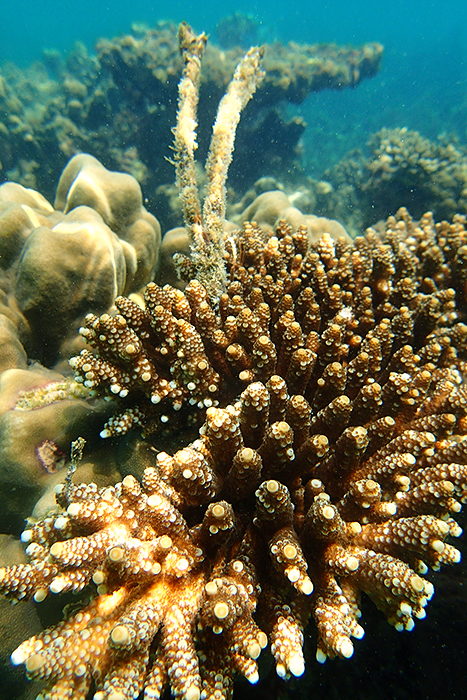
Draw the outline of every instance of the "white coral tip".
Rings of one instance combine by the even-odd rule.
[[[337,649],[338,654],[345,658],[349,658],[353,655],[354,649],[353,645],[351,641],[348,637],[342,637],[338,642],[336,646],[336,651]]]
[[[288,666],[291,673],[296,677],[303,675],[305,668],[304,660],[301,654],[296,654],[289,659]]]
[[[200,700],[200,690],[197,686],[193,684],[187,690],[185,694],[185,700]]]
[[[73,518],[77,517],[81,511],[81,507],[80,503],[76,502],[73,502],[68,506],[67,511],[68,515]]]
[[[276,664],[276,672],[279,677],[284,678],[286,675],[286,669],[283,663],[280,662]]]
[[[22,646],[19,646],[11,655],[10,657],[12,664],[16,666],[24,663],[26,658],[23,651]]]
[[[50,583],[49,588],[51,592],[56,594],[62,592],[66,585],[66,580],[62,577],[57,577]]]
[[[318,648],[316,652],[316,659],[319,663],[323,664],[325,663],[327,659],[327,655],[322,649]]]
[[[313,591],[313,584],[311,580],[307,577],[306,576],[303,580],[298,583],[298,587],[302,594],[306,595],[310,595]]]
[[[259,674],[257,670],[256,670],[250,674],[247,678],[250,684],[256,684],[259,680]]]
[[[31,541],[33,533],[31,529],[26,529],[21,533],[21,537],[20,538],[23,543],[28,543]]]
[[[405,627],[406,631],[410,631],[409,632],[413,630],[415,626],[415,623],[413,619],[411,618],[409,618],[405,624]]]
[[[365,634],[365,630],[364,629],[361,625],[357,624],[356,623],[355,627],[352,632],[352,636],[357,639],[361,639],[363,638]]]

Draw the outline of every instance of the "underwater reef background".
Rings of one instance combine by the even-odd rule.
[[[69,23],[66,33],[60,8],[52,23],[43,11],[41,32],[29,2],[23,4],[23,42],[13,41],[19,29],[11,15],[0,25],[0,565],[12,565],[26,560],[17,539],[22,532],[35,568],[46,553],[60,570],[41,580],[41,573],[25,594],[41,602],[49,585],[51,594],[41,604],[0,602],[2,697],[35,698],[38,684],[26,683],[22,668],[11,670],[9,655],[26,638],[60,621],[63,607],[73,616],[77,599],[66,591],[91,576],[104,597],[118,575],[132,581],[119,541],[109,539],[107,558],[63,584],[61,567],[68,567],[54,529],[66,538],[90,536],[74,505],[96,497],[70,491],[59,500],[69,463],[70,442],[83,434],[88,444],[73,483],[95,481],[104,505],[112,496],[127,513],[132,490],[139,491],[129,474],[143,481],[144,499],[162,493],[189,527],[189,537],[181,525],[170,557],[166,557],[165,529],[155,526],[159,548],[151,561],[169,579],[180,562],[197,575],[187,578],[194,591],[204,583],[206,592],[198,605],[205,630],[196,644],[211,649],[213,621],[224,620],[225,587],[264,584],[270,573],[275,587],[281,574],[288,586],[309,591],[305,560],[316,589],[332,608],[327,569],[312,563],[317,551],[305,544],[302,512],[281,550],[302,559],[297,569],[284,569],[284,557],[251,568],[242,547],[261,548],[244,522],[253,516],[265,551],[276,535],[259,505],[253,506],[253,490],[235,500],[234,470],[225,476],[230,454],[220,459],[212,425],[228,403],[237,429],[235,447],[273,461],[263,473],[272,491],[282,478],[300,512],[300,491],[281,473],[287,447],[298,453],[303,436],[340,436],[338,457],[367,482],[348,476],[347,489],[354,495],[379,480],[366,464],[365,447],[345,446],[352,426],[371,430],[351,379],[346,388],[341,368],[360,355],[350,340],[355,330],[342,308],[354,306],[366,352],[376,336],[382,348],[381,368],[374,357],[367,377],[383,387],[372,416],[395,415],[400,427],[422,431],[403,396],[409,390],[404,369],[418,380],[420,415],[427,413],[440,450],[448,450],[452,431],[430,414],[434,392],[463,376],[465,382],[466,219],[467,210],[467,70],[465,28],[459,22],[463,3],[391,3],[390,10],[368,3],[328,3],[327,8],[296,3],[292,12],[277,4],[256,13],[250,7],[208,7],[182,15],[211,33],[201,73],[196,174],[201,192],[209,191],[210,177],[203,169],[212,121],[239,57],[254,43],[266,44],[262,67],[267,74],[243,112],[226,189],[229,301],[217,315],[217,305],[192,283],[182,292],[171,254],[189,254],[188,222],[179,201],[171,148],[181,64],[173,21],[182,8],[175,4],[171,17],[149,16],[138,5],[105,8],[99,22]],[[323,666],[314,662],[317,645],[331,657],[350,654],[348,644],[333,632],[327,648],[319,609],[303,638],[306,673],[301,679],[299,658],[281,651],[277,639],[275,665],[293,677],[286,684],[274,671],[274,661],[267,650],[259,658],[259,684],[235,680],[235,696],[394,698],[399,700],[465,696],[466,562],[425,575],[436,588],[425,619],[400,635],[364,594],[360,605],[366,636],[355,644],[353,659],[335,658]],[[419,448],[417,467],[394,480],[382,478],[382,501],[376,499],[369,525],[329,475],[335,453],[320,458],[324,465],[312,466],[327,488],[312,495],[326,515],[328,492],[345,521],[356,519],[367,529],[350,544],[339,527],[325,546],[354,547],[347,555],[349,575],[359,557],[359,587],[381,602],[372,585],[363,584],[369,538],[375,548],[379,506],[390,514],[393,498],[414,501],[406,506],[406,518],[433,518],[417,546],[428,556],[456,560],[439,519],[450,511],[465,530],[465,513],[458,513],[448,483],[425,502],[421,496],[404,496],[408,481],[432,489],[421,473],[435,468],[429,445]],[[205,531],[213,522],[200,518],[204,490],[186,495],[176,478],[178,450],[195,439],[190,469],[201,464],[201,481],[213,473],[221,481],[209,491],[210,508],[233,501],[241,547],[227,555],[222,573],[196,579],[203,566],[195,549],[214,551]],[[254,436],[245,426],[256,396],[241,392],[253,385],[264,401],[274,401],[271,372],[281,375],[290,383],[286,406],[265,418]],[[443,415],[455,416],[455,441],[465,434],[465,384],[444,399]],[[341,392],[358,406],[348,427],[325,428]],[[111,646],[116,659],[134,651],[126,637],[132,610],[113,627]],[[292,354],[303,350],[304,363],[316,352],[307,390],[292,381]],[[257,589],[250,591],[238,620],[249,620],[247,613],[260,601],[256,620],[272,635]],[[248,679],[255,679],[256,651],[231,664]],[[328,410],[308,423],[292,401],[292,393],[303,393],[314,414]],[[30,677],[50,674],[40,656],[24,651]],[[22,580],[0,573],[2,591],[23,598]],[[453,462],[461,464],[455,488],[459,502],[465,502],[464,456],[460,449]],[[277,424],[294,426],[285,446],[270,444]],[[416,569],[418,562],[400,543],[389,552]],[[169,686],[195,700],[198,692],[191,684],[181,692],[169,670]],[[262,274],[273,276],[275,286],[263,280],[260,294],[247,295]],[[360,634],[356,619],[339,621],[348,636]],[[367,278],[359,270],[358,254],[364,252],[373,272]],[[131,532],[144,543],[145,511]],[[297,284],[309,284],[315,297],[303,301]],[[143,469],[156,464],[160,479],[155,486]],[[330,349],[315,345],[313,333],[325,333]],[[197,270],[183,258],[187,279],[200,279]],[[256,650],[264,639],[253,625],[249,632]],[[412,627],[404,601],[398,613],[407,629]],[[302,457],[295,468],[304,481],[310,476]],[[95,535],[115,525],[106,521],[90,526]],[[433,374],[431,389],[424,387],[421,366]],[[390,316],[395,345],[386,337],[385,316]],[[24,519],[33,513],[40,525],[24,530]],[[338,581],[347,564],[328,565]],[[164,684],[153,677],[148,699]],[[58,510],[47,520],[58,485]],[[466,557],[464,537],[454,540],[458,550]],[[118,346],[106,347],[106,337],[114,333]],[[238,561],[244,562],[249,575],[238,576]],[[295,622],[310,614],[294,608]],[[232,622],[231,640],[243,638]],[[64,665],[58,652],[46,661]],[[403,350],[410,343],[423,359]],[[233,676],[225,673],[226,698]],[[209,663],[202,683],[211,683]],[[366,283],[373,292],[355,293]],[[245,223],[256,220],[263,233]]]

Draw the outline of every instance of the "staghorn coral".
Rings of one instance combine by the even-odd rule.
[[[167,422],[172,429],[179,425],[195,421],[200,409],[234,400],[247,381],[267,381],[275,371],[291,382],[291,392],[303,392],[302,379],[289,374],[288,361],[304,362],[303,376],[308,377],[314,370],[312,331],[322,337],[324,319],[348,306],[347,299],[355,299],[355,282],[349,281],[348,287],[340,285],[340,275],[352,281],[354,261],[358,259],[365,265],[367,250],[375,242],[371,236],[364,248],[357,238],[357,249],[342,238],[336,244],[327,234],[308,249],[308,235],[304,226],[295,233],[283,223],[273,237],[245,223],[243,230],[226,238],[226,272],[229,283],[217,310],[211,306],[206,289],[196,280],[191,281],[183,292],[168,285],[161,288],[152,282],[146,289],[142,308],[134,301],[119,296],[116,301],[118,316],[88,314],[80,333],[95,352],[86,349],[70,361],[78,380],[95,392],[121,398],[122,410],[112,418],[101,433],[103,437],[123,434],[136,425],[141,426],[146,434],[156,432]],[[394,234],[402,241],[410,232],[422,250],[422,237],[427,236],[433,243],[423,242],[434,258],[439,255],[444,267],[454,266],[459,279],[456,290],[464,305],[463,269],[465,233],[461,218],[450,227],[449,241],[459,229],[456,256],[447,248],[443,254],[441,245],[445,246],[443,225],[437,227],[427,218],[419,227],[402,213]],[[331,278],[321,300],[309,287],[319,283],[308,275],[325,275],[321,264],[316,262],[316,250],[327,247]],[[382,259],[377,264],[387,278],[371,282],[369,289],[380,284],[382,296],[393,270],[388,244],[378,243],[374,254]],[[333,354],[340,335],[330,339],[329,361],[351,361],[364,335],[358,328],[354,348]],[[415,264],[412,259],[406,275],[412,275]],[[360,303],[372,306],[371,294]],[[331,261],[342,250],[342,261]],[[318,308],[320,304],[329,304],[329,311]],[[408,276],[405,283],[409,289],[413,283]],[[368,318],[368,332],[375,323]],[[402,308],[406,300],[397,298]],[[417,300],[419,292],[411,292]],[[300,311],[294,311],[295,301]]]
[[[254,683],[258,678],[257,659],[268,641],[279,677],[300,676],[304,672],[303,639],[307,623],[317,626],[317,659],[352,656],[354,639],[363,637],[359,597],[365,592],[398,630],[412,630],[415,620],[423,618],[434,589],[424,574],[460,560],[459,551],[448,541],[462,532],[454,518],[467,498],[467,394],[464,383],[467,327],[464,323],[466,234],[465,217],[437,225],[428,214],[417,224],[401,209],[379,232],[371,229],[353,242],[323,237],[310,245],[303,229],[295,233],[285,224],[271,237],[250,223],[226,239],[227,288],[215,312],[204,296],[200,315],[189,293],[159,289],[159,313],[197,328],[210,364],[224,367],[216,388],[223,406],[209,406],[198,439],[172,454],[162,451],[149,460],[140,484],[132,475],[110,488],[68,483],[57,489],[57,510],[27,527],[22,537],[31,563],[0,569],[1,591],[11,598],[43,600],[47,595],[97,585],[96,596],[58,625],[27,640],[12,654],[13,663],[24,663],[28,676],[49,682],[43,698],[85,698],[93,679],[96,700],[125,700],[144,692],[145,699],[160,697],[167,684],[177,698],[230,698],[236,672]],[[144,365],[143,351],[120,350],[117,336],[115,353],[136,376],[135,384],[148,384],[135,369]],[[141,339],[156,330],[149,325],[124,323],[115,321]],[[171,324],[154,323],[162,337]],[[229,331],[228,344],[213,343]],[[175,313],[182,307],[190,321]]]

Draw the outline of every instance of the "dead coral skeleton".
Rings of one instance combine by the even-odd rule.
[[[207,191],[202,213],[197,190],[197,182],[194,164],[194,154],[197,147],[196,136],[199,75],[202,55],[206,41],[206,35],[195,36],[186,24],[181,24],[179,32],[180,47],[185,65],[179,88],[179,107],[175,132],[175,157],[177,182],[183,206],[185,223],[190,239],[190,262],[179,260],[179,267],[189,266],[183,273],[190,279],[196,278],[206,289],[211,302],[217,302],[225,287],[224,252],[225,187],[228,168],[231,162],[236,130],[242,111],[265,75],[260,69],[261,50],[257,47],[250,49],[238,66],[224,96],[219,104],[206,165]]]

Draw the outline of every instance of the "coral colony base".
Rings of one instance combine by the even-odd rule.
[[[178,265],[193,278],[184,291],[149,284],[142,305],[123,297],[117,299],[118,314],[88,317],[81,333],[91,347],[72,361],[78,379],[95,392],[118,397],[122,409],[103,429],[104,436],[119,435],[137,424],[148,434],[177,417],[204,416],[198,439],[171,455],[161,450],[147,466],[140,482],[130,475],[112,487],[72,483],[73,470],[80,458],[82,442],[74,443],[68,478],[56,490],[57,509],[29,525],[22,535],[30,563],[0,569],[0,589],[8,598],[41,600],[68,591],[95,590],[95,594],[58,624],[23,642],[12,655],[13,664],[24,664],[29,678],[47,682],[40,697],[47,700],[84,700],[91,691],[95,700],[156,699],[169,687],[174,696],[186,700],[231,698],[235,674],[257,683],[259,655],[268,645],[280,677],[302,676],[305,666],[302,648],[306,625],[317,626],[317,659],[353,656],[353,639],[363,638],[359,597],[364,592],[398,630],[411,630],[435,592],[425,575],[431,569],[458,562],[461,554],[448,540],[462,533],[454,518],[467,498],[467,394],[464,384],[467,326],[463,324],[467,276],[467,233],[464,216],[437,225],[428,214],[417,223],[402,209],[378,231],[371,229],[351,242],[326,235],[311,243],[304,228],[294,232],[285,222],[271,236],[252,223],[227,236],[222,231],[225,180],[238,115],[261,76],[255,49],[241,63],[216,121],[208,169],[209,187],[202,215],[197,197],[193,163],[197,84],[204,37],[195,37],[183,25],[180,41],[185,59],[176,136],[177,178],[182,191],[193,256]]]

